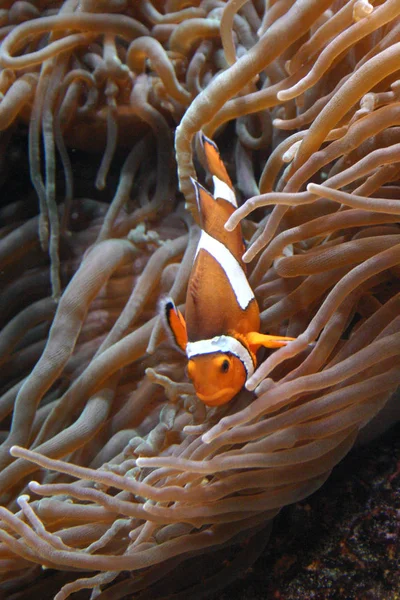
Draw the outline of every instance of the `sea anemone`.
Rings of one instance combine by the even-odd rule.
[[[181,562],[252,539],[258,549],[268,523],[281,508],[314,492],[353,445],[361,429],[379,413],[398,385],[400,371],[399,206],[399,0],[279,0],[270,2],[221,0],[149,2],[66,0],[34,3],[9,1],[1,11],[0,116],[3,146],[11,143],[14,122],[29,124],[29,164],[32,181],[40,202],[40,216],[27,217],[25,204],[13,201],[4,211],[0,254],[5,286],[0,296],[4,328],[0,337],[1,382],[0,565],[3,592],[21,598],[33,580],[42,596],[54,589],[58,600],[84,589],[87,597],[117,600],[145,590],[155,598],[156,582],[165,580]],[[229,405],[210,409],[198,402],[184,373],[184,359],[165,341],[157,304],[166,293],[182,305],[198,237],[198,216],[189,176],[200,176],[201,152],[194,168],[196,134],[202,131],[217,140],[237,190],[247,199],[226,224],[233,229],[243,219],[251,284],[260,303],[263,332],[297,337],[296,341],[263,358],[245,390]],[[105,148],[91,199],[76,195],[69,147],[92,151],[103,144]],[[105,188],[112,164],[124,156],[116,191],[109,205],[94,189]],[[175,147],[180,189],[185,196],[187,211],[180,205],[174,176],[172,135],[176,125]],[[56,191],[57,159],[65,175],[65,199]],[[215,589],[238,568],[234,562],[229,575],[210,574],[209,589]],[[175,582],[177,592],[187,595],[188,581]],[[244,569],[255,555],[241,553]]]

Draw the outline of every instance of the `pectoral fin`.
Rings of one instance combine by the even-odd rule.
[[[251,350],[255,352],[262,346],[268,348],[279,348],[296,339],[297,338],[270,335],[267,335],[255,332],[250,332],[245,336]]]
[[[185,351],[188,340],[186,325],[184,318],[180,311],[176,308],[172,300],[168,300],[165,305],[165,315],[167,323],[175,342],[179,348]]]

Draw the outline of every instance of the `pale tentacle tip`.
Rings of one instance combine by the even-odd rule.
[[[201,439],[204,444],[209,444],[213,441],[214,437],[211,432],[210,430],[202,435]]]
[[[230,217],[226,222],[224,226],[225,230],[229,232],[233,231],[237,226],[238,224],[234,218]]]
[[[313,193],[314,193],[321,189],[320,188],[324,187],[324,186],[314,183],[309,183],[306,188],[308,192]]]
[[[262,381],[256,386],[254,391],[257,397],[269,391],[276,385],[272,378],[267,377],[267,378]]]
[[[33,481],[30,481],[28,485],[29,489],[33,492],[37,491],[40,487],[40,483],[36,481],[32,480]]]
[[[243,254],[242,258],[245,263],[250,263],[253,259],[255,256],[257,252],[254,250],[253,251],[253,247],[251,247]]]
[[[19,457],[19,451],[20,447],[16,445],[14,445],[10,447],[9,452],[11,456],[15,457]]]
[[[212,443],[216,439],[221,435],[228,429],[230,428],[229,419],[223,417],[219,423],[215,425],[208,431],[202,435],[201,439],[203,443],[208,444]]]
[[[251,377],[245,384],[245,388],[249,391],[254,391],[257,385],[257,382],[254,382]]]
[[[277,128],[281,127],[282,123],[286,122],[285,121],[285,120],[280,118],[276,118],[272,120],[272,125]]]
[[[285,90],[282,90],[277,93],[277,99],[281,101],[285,101],[287,99],[291,99],[287,97],[289,95],[290,97],[290,93],[288,94],[289,89]]]
[[[21,503],[28,502],[30,501],[30,496],[27,494],[22,494],[17,498],[17,502],[20,507]]]

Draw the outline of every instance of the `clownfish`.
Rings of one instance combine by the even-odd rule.
[[[201,221],[201,233],[189,281],[186,300],[185,318],[169,298],[164,306],[167,324],[177,346],[186,353],[188,361],[187,372],[194,385],[198,398],[208,406],[222,405],[230,401],[244,386],[248,378],[252,376],[257,364],[256,353],[260,347],[279,348],[295,338],[266,335],[259,333],[260,323],[259,307],[246,276],[246,271],[242,256],[245,250],[240,226],[229,233],[225,228],[225,223],[237,207],[234,188],[214,142],[202,134],[202,143],[207,165],[214,183],[213,195],[192,178]]]

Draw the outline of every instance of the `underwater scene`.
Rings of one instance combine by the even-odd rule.
[[[400,592],[400,400],[397,390],[400,378],[400,0],[2,0],[0,8],[0,600],[191,600],[397,599]]]

